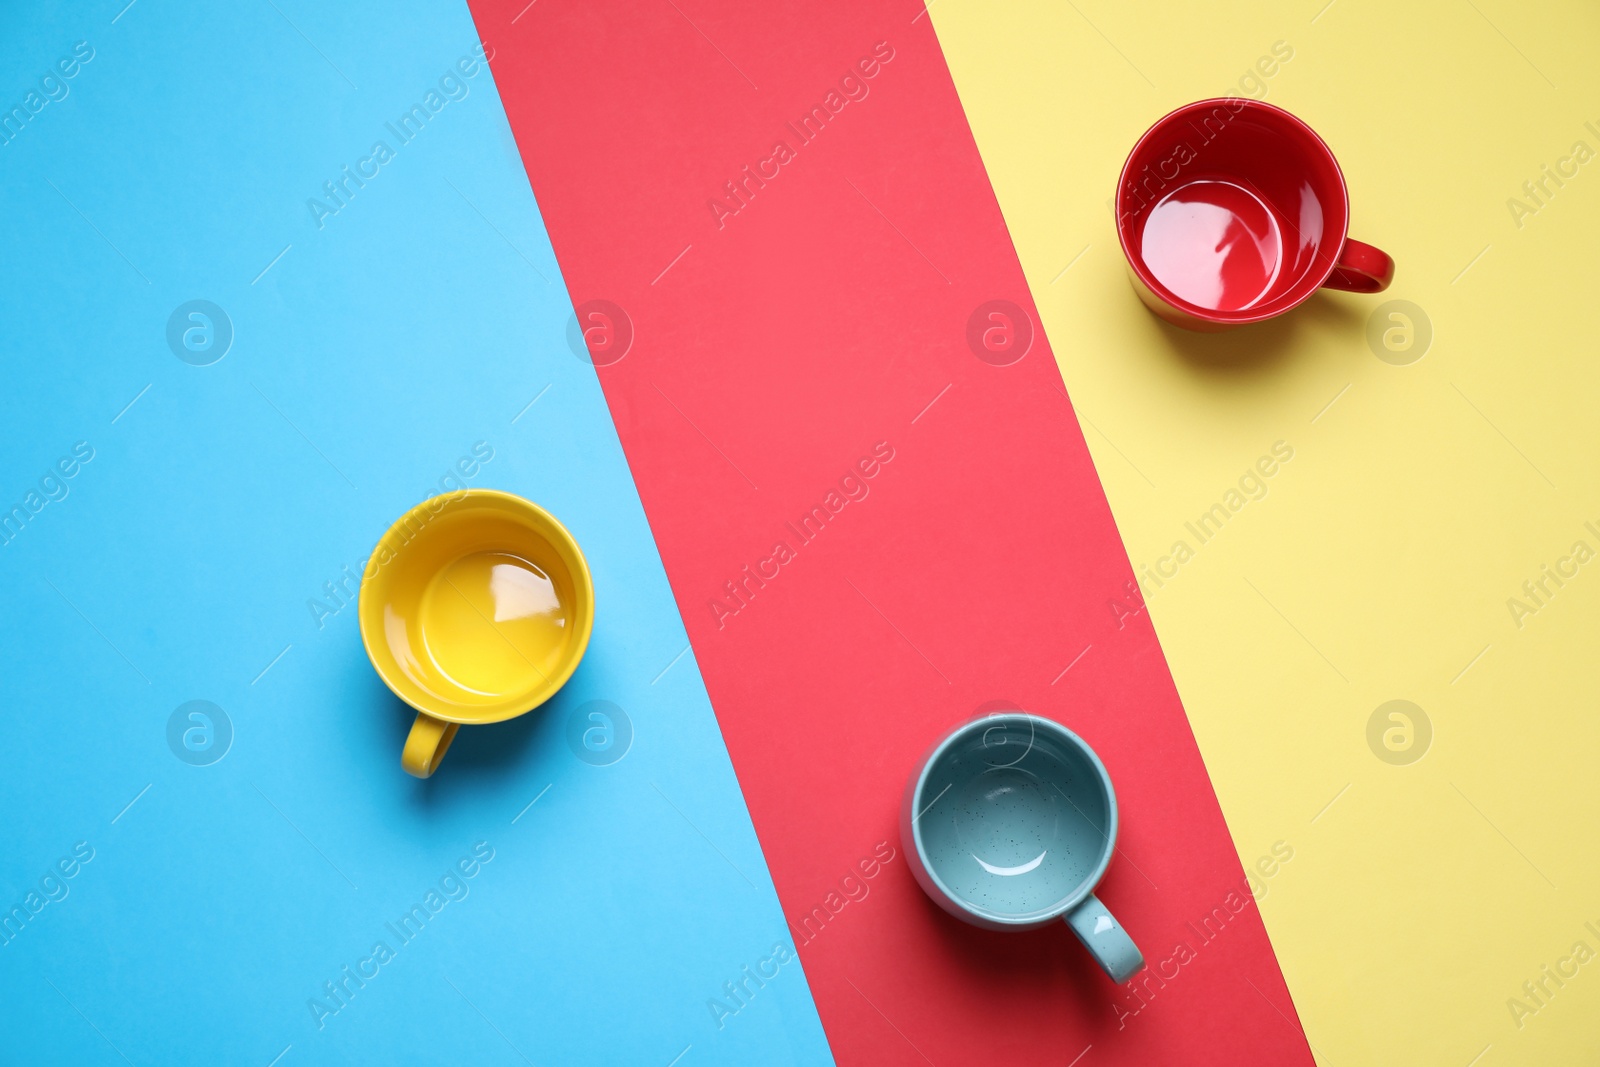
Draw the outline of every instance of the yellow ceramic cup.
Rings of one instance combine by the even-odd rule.
[[[418,712],[402,753],[402,765],[409,774],[425,779],[434,773],[461,724],[495,723],[528,712],[553,696],[574,672],[586,649],[593,627],[594,599],[590,570],[575,540],[552,515],[526,499],[499,491],[471,489],[434,497],[414,507],[386,532],[367,563],[360,592],[359,616],[362,641],[378,674],[394,693]]]

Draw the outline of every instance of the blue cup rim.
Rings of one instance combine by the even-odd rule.
[[[1090,896],[1104,876],[1114,855],[1118,828],[1118,806],[1111,778],[1103,762],[1093,748],[1077,734],[1054,720],[1018,710],[992,712],[957,726],[938,742],[921,764],[911,796],[910,827],[920,866],[945,899],[984,925],[1032,927],[1063,916]],[[1054,734],[1082,752],[1096,771],[1107,802],[1108,822],[1102,854],[1093,869],[1070,894],[1046,908],[1022,914],[997,912],[978,906],[952,890],[940,877],[925,848],[920,823],[924,792],[930,771],[949,748],[970,734],[1013,723],[1028,723],[1035,729]]]

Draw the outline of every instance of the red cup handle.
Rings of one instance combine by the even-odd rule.
[[[1385,290],[1393,280],[1395,265],[1391,257],[1376,247],[1351,239],[1346,239],[1336,266],[1327,280],[1323,283],[1325,288],[1360,293],[1375,293]]]

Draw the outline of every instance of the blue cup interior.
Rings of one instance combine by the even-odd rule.
[[[957,730],[933,754],[921,778],[915,799],[914,834],[928,872],[954,902],[990,922],[1028,924],[1063,913],[1090,894],[1109,864],[1116,832],[1115,803],[1103,764],[1079,738],[1054,722],[1018,712],[989,717]]]

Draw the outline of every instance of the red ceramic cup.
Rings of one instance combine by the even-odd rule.
[[[1320,287],[1365,293],[1383,291],[1393,278],[1394,261],[1380,249],[1348,238],[1348,195],[1342,173],[1330,149],[1308,126],[1283,109],[1257,101],[1232,97],[1195,102],[1167,114],[1139,139],[1122,170],[1116,197],[1118,234],[1135,288],[1144,303],[1165,320],[1189,329],[1211,331],[1267,319],[1299,305]]]

